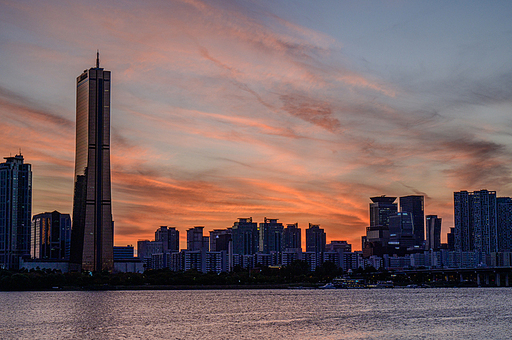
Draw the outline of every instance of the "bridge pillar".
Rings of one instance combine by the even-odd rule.
[[[481,284],[480,275],[481,274],[477,273],[477,285],[480,286]]]
[[[496,281],[494,282],[496,282],[496,286],[499,287],[501,286],[501,278],[500,273],[496,273],[496,279],[495,277]]]

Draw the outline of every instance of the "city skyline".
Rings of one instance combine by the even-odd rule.
[[[162,225],[179,228],[183,248],[186,228],[204,224],[205,231],[226,228],[239,217],[277,218],[284,224],[298,222],[300,227],[318,223],[326,232],[328,240],[347,240],[359,250],[360,239],[369,223],[368,198],[384,194],[392,196],[425,195],[424,215],[436,215],[443,219],[442,242],[453,223],[453,191],[497,190],[501,196],[512,196],[510,114],[512,97],[510,52],[512,4],[506,3],[382,2],[368,3],[320,1],[314,4],[301,0],[293,7],[283,2],[177,1],[164,4],[154,1],[141,5],[93,4],[47,4],[7,2],[0,4],[1,38],[4,43],[0,55],[5,66],[0,71],[0,115],[2,119],[2,154],[7,155],[21,149],[33,172],[33,215],[47,211],[72,212],[74,155],[75,99],[73,80],[92,59],[97,48],[114,76],[112,115],[112,190],[116,245],[134,244]],[[90,14],[89,6],[96,7],[95,15]]]

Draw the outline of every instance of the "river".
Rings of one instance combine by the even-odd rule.
[[[466,339],[512,339],[512,288],[449,288],[427,289],[396,289],[334,290],[183,290],[151,291],[94,291],[0,292],[0,339],[280,339]]]

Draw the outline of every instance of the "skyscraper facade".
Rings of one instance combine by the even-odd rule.
[[[512,251],[512,199],[509,197],[497,197],[497,212],[498,234],[498,250],[504,252],[508,252]]]
[[[481,190],[473,192],[462,191],[454,193],[454,198],[455,250],[466,251],[479,251],[487,254],[498,251],[498,237],[497,208],[496,191]]]
[[[31,217],[32,195],[32,178],[31,165],[24,163],[24,157],[20,154],[13,157],[5,157],[6,162],[0,164],[0,268],[9,269],[18,269],[20,256],[30,256],[30,239]]]
[[[62,260],[69,260],[70,253],[71,233],[71,218],[69,214],[62,214],[56,210],[52,212],[47,212],[35,215],[32,220],[30,253],[32,258],[37,259]]]
[[[390,215],[389,230],[389,242],[388,244],[396,250],[400,249],[403,251],[415,245],[415,236],[413,232],[413,217],[411,213],[407,212],[399,212],[391,216]]]
[[[71,253],[70,260],[71,268],[75,270],[100,271],[113,269],[113,227],[111,202],[110,145],[110,103],[111,73],[99,67],[99,54],[97,54],[96,67],[84,71],[77,79],[76,116],[76,147],[74,192]]]
[[[382,196],[370,197],[371,202],[369,205],[370,224],[366,231],[366,236],[362,238],[362,247],[365,258],[374,255],[381,255],[387,252],[390,232],[389,229],[390,217],[396,215],[398,208],[397,204],[395,203],[396,197],[387,197],[384,195]]]
[[[419,246],[423,245],[425,239],[424,224],[424,196],[420,195],[412,195],[408,196],[400,197],[400,212],[407,212],[412,214],[413,226],[414,241],[414,245]]]
[[[389,227],[389,216],[394,215],[398,210],[397,204],[395,203],[396,197],[376,196],[378,197],[372,197],[370,198],[372,202],[369,207],[370,217],[370,227],[374,227],[378,226]]]
[[[473,244],[472,240],[473,228],[472,224],[470,222],[470,197],[468,191],[462,191],[458,192],[454,192],[454,228],[453,232],[454,238],[454,249],[461,251],[473,251]]]
[[[426,215],[426,243],[425,250],[439,250],[441,247],[441,227],[442,219],[435,215]]]

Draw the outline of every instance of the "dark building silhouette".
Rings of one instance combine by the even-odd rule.
[[[394,249],[394,253],[400,254],[404,254],[408,248],[414,247],[415,243],[415,238],[413,224],[413,217],[411,213],[407,212],[398,212],[394,215],[390,216],[389,221],[389,240],[388,245]]]
[[[252,221],[252,217],[250,218],[239,218],[237,223],[235,222],[232,229],[233,254],[246,255],[250,255],[254,254],[258,252],[259,244],[259,239],[257,223]]]
[[[512,199],[509,197],[497,197],[497,214],[498,236],[498,250],[504,252],[508,251],[512,251]]]
[[[426,215],[426,241],[425,250],[433,250],[438,251],[441,247],[441,229],[442,219],[435,215]]]
[[[380,226],[387,227],[389,226],[389,217],[395,214],[398,210],[397,204],[395,203],[396,197],[376,196],[378,197],[369,197],[372,201],[369,206],[370,216],[370,227]]]
[[[284,249],[284,242],[283,237],[284,227],[282,223],[279,223],[277,219],[267,219],[265,216],[264,223],[260,223],[259,230],[260,242],[259,247],[259,251],[263,253],[268,254],[272,252],[282,252]]]
[[[30,240],[31,218],[32,196],[32,178],[31,165],[24,163],[24,159],[21,153],[12,157],[5,157],[5,162],[0,164],[0,268],[9,269],[19,269],[19,257],[30,256]]]
[[[149,260],[150,261],[153,254],[162,254],[163,252],[163,245],[161,241],[140,240],[138,241],[137,242],[137,256],[141,259],[147,264]],[[149,267],[147,265],[146,268],[148,268]],[[150,266],[149,266],[150,269],[152,267]]]
[[[389,251],[388,243],[390,236],[389,226],[390,220],[390,216],[396,215],[398,208],[397,204],[395,203],[396,197],[387,197],[384,195],[382,196],[369,197],[372,202],[369,205],[370,225],[366,230],[366,236],[362,238],[363,254],[364,257],[369,257],[373,255],[381,256]]]
[[[197,226],[187,230],[187,251],[198,251],[202,250],[207,251],[209,250],[209,237],[203,235],[203,231],[204,227],[202,226]]]
[[[447,249],[450,251],[454,251],[455,249],[455,229],[454,227],[450,227],[450,231],[447,234]]]
[[[179,252],[179,231],[173,227],[162,226],[156,230],[155,235],[155,241],[162,242],[163,253],[174,252]],[[202,230],[201,233],[202,236]]]
[[[283,232],[284,246],[285,249],[298,249],[302,248],[301,237],[301,230],[298,226],[298,222],[293,224],[287,224],[287,226],[284,230]]]
[[[424,196],[420,195],[411,195],[409,196],[400,197],[400,212],[407,212],[412,214],[413,227],[414,241],[414,245],[418,246],[422,246],[424,242],[425,238],[424,213]]]
[[[76,150],[72,234],[70,269],[75,270],[100,271],[113,269],[113,227],[111,202],[110,145],[110,103],[111,73],[99,67],[99,54],[97,54],[96,67],[84,71],[77,79],[76,118]]]
[[[70,255],[71,233],[71,218],[69,214],[62,214],[56,210],[52,212],[47,212],[35,215],[32,220],[31,237],[31,258],[36,259],[61,260],[69,260]]]
[[[230,227],[226,229],[217,229],[210,231],[210,252],[221,251],[229,251],[229,245],[232,240],[232,231]]]
[[[309,227],[306,231],[306,252],[310,252],[321,253],[325,252],[326,246],[326,235],[323,228],[322,230],[318,225],[314,225],[309,222]]]
[[[455,250],[462,251],[479,251],[487,254],[498,251],[497,205],[496,191],[480,190],[482,191],[468,192],[466,191],[454,192],[454,216]]]

